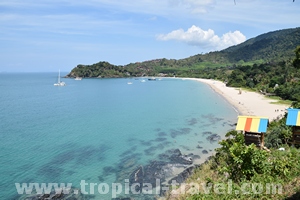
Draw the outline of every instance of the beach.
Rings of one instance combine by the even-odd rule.
[[[209,79],[189,78],[187,79],[199,81],[207,84],[216,92],[224,97],[237,111],[239,115],[254,116],[260,116],[269,118],[270,121],[282,116],[285,114],[286,110],[290,106],[282,104],[275,104],[277,100],[268,99],[263,95],[256,92],[246,91],[238,88],[228,87],[223,82],[215,80]]]

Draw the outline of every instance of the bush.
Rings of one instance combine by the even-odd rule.
[[[244,180],[250,180],[254,174],[260,173],[264,173],[266,166],[266,160],[268,153],[259,149],[253,144],[249,145],[250,146],[245,145],[244,139],[244,135],[235,131],[231,131],[226,134],[226,137],[233,137],[222,141],[220,143],[222,147],[216,150],[217,154],[216,156],[221,160],[227,164],[219,168],[219,173],[228,173],[230,178],[237,182]]]

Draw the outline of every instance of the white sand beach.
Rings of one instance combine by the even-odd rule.
[[[239,88],[227,87],[223,82],[210,79],[187,78],[191,80],[196,80],[207,84],[211,86],[215,91],[221,95],[231,103],[238,111],[239,115],[243,115],[258,116],[268,117],[270,121],[271,121],[284,114],[289,106],[281,104],[272,104],[272,102],[276,102],[276,100],[272,100],[267,98],[263,95],[258,93],[242,90],[240,95]]]

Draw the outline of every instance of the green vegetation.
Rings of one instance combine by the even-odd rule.
[[[285,145],[285,151],[281,151],[272,148],[271,151],[261,150],[252,144],[248,146],[244,144],[244,138],[243,134],[235,131],[231,131],[227,133],[227,139],[220,142],[221,147],[216,150],[216,155],[196,170],[192,176],[186,182],[186,186],[184,192],[178,190],[179,194],[175,195],[170,193],[167,194],[167,199],[186,199],[190,200],[209,199],[229,199],[295,199],[299,198],[300,187],[298,183],[300,182],[300,151],[296,148]]]
[[[298,84],[298,80],[300,76],[299,71],[293,66],[291,62],[281,62],[277,63],[270,63],[258,65],[254,64],[253,66],[240,66],[235,68],[228,77],[223,77],[227,82],[227,86],[238,87],[244,87],[251,88],[266,94],[273,95],[275,94],[285,100],[289,100],[296,101],[300,100],[300,85]]]
[[[273,100],[276,100],[276,102],[271,102],[271,104],[282,104],[290,106],[293,102],[294,101],[288,100],[284,100],[281,98],[277,96],[266,96],[265,98]]]

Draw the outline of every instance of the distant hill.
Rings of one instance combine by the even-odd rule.
[[[296,47],[300,45],[300,27],[297,28],[280,30],[267,33],[258,36],[250,39],[238,45],[232,46],[228,48],[221,51],[212,52],[202,55],[196,55],[185,59],[187,60],[199,58],[203,61],[217,63],[224,63],[237,64],[245,62],[252,62],[250,63],[260,62],[281,61],[290,59],[294,57],[294,51]]]
[[[300,28],[296,28],[292,29],[288,29],[275,31],[260,35],[254,38],[250,39],[239,45],[233,46],[226,49],[221,52],[228,53],[229,58],[228,58],[230,62],[237,62],[241,60],[247,61],[264,60],[269,61],[276,60],[289,59],[294,56],[294,51],[299,44],[300,46]]]
[[[199,54],[183,59],[176,60],[174,59],[165,59],[165,58],[133,63],[123,66],[116,66],[106,62],[101,62],[90,65],[79,65],[72,70],[66,77],[74,77],[78,76],[83,77],[119,77],[142,76],[156,76],[160,73],[161,74],[173,75],[179,74],[183,76],[187,76],[197,70],[207,67],[220,67],[225,66],[257,64],[271,62],[286,61],[292,59],[295,55],[294,51],[300,44],[300,27],[288,29],[279,30],[263,34],[239,44],[220,51],[211,52],[204,54]]]

